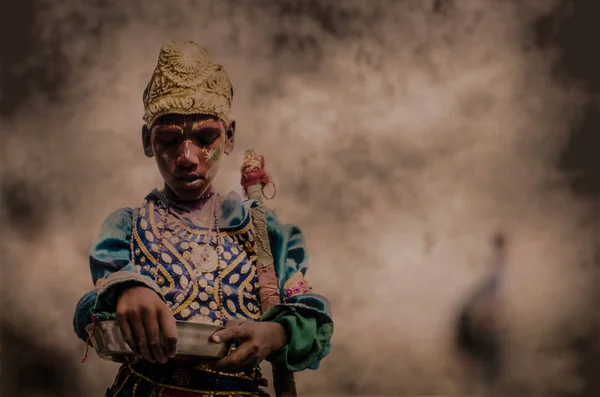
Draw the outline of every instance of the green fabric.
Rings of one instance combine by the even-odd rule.
[[[333,323],[327,318],[320,318],[309,311],[303,314],[301,309],[282,304],[272,307],[261,317],[261,321],[277,322],[283,326],[288,337],[289,343],[279,351],[271,354],[267,359],[270,363],[286,367],[288,371],[295,372],[308,368],[317,369],[319,361],[329,352],[329,345],[333,332]]]

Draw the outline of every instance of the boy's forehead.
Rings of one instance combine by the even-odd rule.
[[[156,120],[155,126],[160,125],[178,125],[182,126],[187,123],[190,123],[200,121],[218,121],[216,117],[211,115],[201,114],[181,115],[183,114],[168,114],[163,116]]]

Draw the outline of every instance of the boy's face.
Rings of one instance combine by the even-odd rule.
[[[145,156],[155,157],[160,172],[167,186],[182,200],[195,200],[208,191],[218,171],[223,153],[228,154],[233,150],[235,127],[234,121],[227,130],[222,122],[214,117],[203,115],[178,115],[174,114],[161,117],[155,122],[150,130],[145,126],[142,133]]]

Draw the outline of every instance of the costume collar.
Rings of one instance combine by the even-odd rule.
[[[253,205],[255,201],[243,201],[238,194],[234,192],[230,192],[223,200],[221,207],[221,211],[218,223],[221,230],[237,230],[245,227],[250,221],[250,214],[249,210]],[[168,203],[163,193],[157,189],[155,189],[146,196],[146,200],[159,201],[163,206],[167,207]]]

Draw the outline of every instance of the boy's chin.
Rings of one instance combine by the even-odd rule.
[[[189,189],[175,188],[171,187],[172,192],[176,195],[178,200],[183,201],[193,201],[198,200],[208,191],[208,187],[201,187],[203,188],[193,190]]]
[[[195,193],[186,191],[184,192],[175,192],[177,196],[180,201],[195,201],[201,199],[204,193],[202,192]]]

